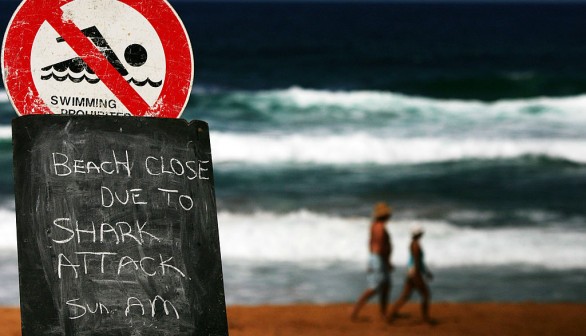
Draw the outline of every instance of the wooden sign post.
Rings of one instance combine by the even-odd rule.
[[[19,265],[23,335],[228,335],[215,203],[212,163],[207,124],[198,120],[188,124],[185,120],[126,117],[62,116],[35,115],[17,118],[13,122],[14,163]]]

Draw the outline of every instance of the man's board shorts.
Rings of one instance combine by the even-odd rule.
[[[384,261],[382,257],[376,254],[371,253],[369,256],[368,267],[367,280],[368,284],[368,288],[373,289],[378,291],[384,285],[390,285],[390,269],[389,271],[388,263]]]

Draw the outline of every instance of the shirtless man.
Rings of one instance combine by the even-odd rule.
[[[375,205],[373,213],[373,220],[370,229],[369,251],[370,251],[367,277],[368,283],[368,287],[358,299],[351,313],[351,319],[356,319],[361,309],[371,298],[377,294],[379,295],[380,310],[381,318],[385,318],[386,314],[390,284],[390,273],[392,269],[391,260],[392,247],[389,233],[385,227],[392,215],[392,209],[385,203],[382,202]]]

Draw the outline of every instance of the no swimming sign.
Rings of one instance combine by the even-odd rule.
[[[130,115],[175,118],[180,116],[188,100],[193,80],[193,58],[190,42],[185,29],[177,14],[165,0],[26,0],[18,8],[9,25],[3,44],[2,67],[6,89],[18,114],[108,115],[113,116]]]

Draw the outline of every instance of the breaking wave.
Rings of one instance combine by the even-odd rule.
[[[411,164],[478,159],[507,159],[525,156],[540,156],[555,159],[560,159],[582,164],[586,164],[586,140],[558,139],[468,139],[446,138],[396,138],[384,136],[380,137],[365,133],[342,135],[308,135],[302,134],[270,135],[239,134],[219,132],[211,132],[211,138],[215,162],[242,162],[258,164],[291,163],[332,164],[336,165],[373,163],[378,164]]]
[[[434,267],[479,266],[492,266],[520,264],[556,269],[586,269],[586,230],[569,230],[561,227],[483,228],[457,227],[446,221],[397,219],[389,225],[394,244],[393,261],[399,265],[405,265],[408,258],[407,252],[410,239],[410,228],[417,223],[427,230],[423,243],[426,250],[426,258],[429,264]],[[296,212],[281,214],[266,212],[244,214],[221,212],[219,218],[220,237],[223,258],[229,260],[242,260],[290,262],[319,262],[348,261],[362,264],[367,257],[368,218],[347,218],[318,214],[302,210]]]

